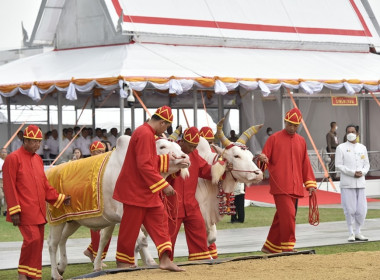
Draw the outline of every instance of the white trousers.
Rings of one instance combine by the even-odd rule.
[[[350,235],[354,234],[360,234],[360,228],[364,223],[365,218],[367,213],[367,201],[365,193],[365,188],[341,188],[341,202],[345,215],[349,233]],[[355,233],[353,228],[355,225]]]

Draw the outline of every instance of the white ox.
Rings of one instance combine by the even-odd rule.
[[[51,264],[51,275],[53,279],[61,279],[67,265],[66,244],[68,237],[72,235],[81,225],[95,230],[102,229],[98,252],[94,262],[94,271],[101,270],[101,257],[105,246],[112,235],[115,224],[120,223],[123,212],[123,205],[112,198],[113,193],[117,179],[124,161],[130,138],[129,136],[122,136],[118,139],[116,148],[112,153],[108,162],[105,168],[102,185],[103,185],[103,195],[104,209],[101,216],[93,218],[86,218],[78,220],[66,222],[56,225],[50,225],[50,233],[48,241]],[[169,169],[168,173],[161,173],[164,178],[171,174],[181,170],[181,176],[184,177],[188,176],[188,168],[190,163],[188,155],[184,154],[178,144],[164,139],[156,140],[157,154],[166,154],[170,152],[174,153],[175,160],[169,162]],[[147,249],[147,241],[145,236],[140,229],[140,233],[136,243],[135,255],[140,251],[141,257],[145,264],[156,264]],[[60,250],[60,260],[57,265],[57,251],[58,245]],[[137,256],[135,256],[136,264],[137,266]]]
[[[225,193],[229,193],[233,192],[238,182],[244,183],[248,185],[254,184],[262,181],[263,177],[262,172],[253,161],[253,155],[245,146],[246,141],[250,139],[263,125],[253,126],[246,130],[235,143],[230,142],[224,135],[222,130],[223,126],[224,118],[217,124],[217,135],[225,148],[213,146],[217,153],[213,152],[207,141],[202,136],[197,148],[200,155],[211,165],[217,157],[222,156],[224,160],[233,165],[231,172],[227,172],[225,178],[222,182],[222,187]],[[217,196],[219,191],[217,183],[205,179],[199,178],[196,194],[196,198],[199,204],[201,212],[206,224],[209,245],[215,242],[217,233],[216,229],[216,225],[224,216],[219,214],[219,199]]]

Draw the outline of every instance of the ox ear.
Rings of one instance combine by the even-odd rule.
[[[221,148],[218,146],[214,144],[209,145],[215,150],[218,155],[221,155],[223,151],[223,148]]]

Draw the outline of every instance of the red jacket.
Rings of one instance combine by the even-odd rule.
[[[205,178],[203,179],[211,180],[211,167],[199,154],[197,150],[195,150],[189,154],[191,164],[189,168],[189,172],[190,176],[185,179],[173,175],[168,177],[168,182],[172,185],[176,192],[176,195],[168,197],[169,202],[173,205],[171,213],[173,217],[182,218],[196,211],[200,211],[198,202],[195,197],[196,189],[197,189],[198,177]],[[178,217],[176,211],[177,207],[178,205]]]
[[[291,135],[284,129],[269,137],[265,144],[262,153],[266,155],[269,161],[268,168],[270,175],[270,194],[289,194],[301,197],[304,197],[303,186],[304,184],[307,188],[312,187],[316,188],[316,180],[309,159],[305,139],[301,136],[297,134]]]
[[[7,221],[11,222],[10,215],[20,213],[20,225],[34,225],[46,223],[46,202],[53,204],[57,208],[61,206],[66,196],[59,193],[49,184],[45,174],[42,160],[40,156],[34,153],[33,154],[25,150],[23,146],[6,157],[3,168],[3,185],[8,207]]]
[[[149,124],[145,123],[136,129],[132,135],[121,171],[117,180],[113,196],[114,199],[124,204],[133,205],[141,207],[156,207],[163,204],[159,196],[159,191],[165,188],[169,185],[159,172],[168,169],[168,155],[158,156],[156,150],[156,145],[154,136],[155,132]]]

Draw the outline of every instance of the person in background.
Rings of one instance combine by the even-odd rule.
[[[170,154],[158,156],[156,151],[155,136],[160,136],[171,124],[173,120],[173,116],[171,108],[166,105],[157,109],[149,121],[140,126],[133,132],[122,168],[118,177],[113,195],[113,198],[123,204],[124,213],[121,220],[117,245],[116,256],[117,268],[135,267],[134,253],[135,245],[142,224],[144,225],[148,233],[156,245],[161,269],[173,271],[184,271],[171,261],[172,251],[172,246],[168,228],[168,215],[160,195],[162,193],[167,196],[175,195],[175,191],[161,175],[159,172],[167,168],[164,164],[158,165],[159,159],[163,162],[168,162],[174,156]]]
[[[43,161],[45,165],[49,165],[50,163],[50,153],[49,146],[47,144],[47,140],[51,137],[52,133],[52,131],[48,130],[44,135],[44,139],[42,141],[40,146],[43,145]]]
[[[264,146],[267,140],[273,133],[273,131],[271,127],[268,127],[266,131],[266,133],[263,138],[263,146]]]
[[[267,164],[270,175],[270,193],[273,195],[276,207],[276,212],[266,240],[261,251],[265,253],[270,253],[293,252],[296,240],[295,235],[295,222],[298,199],[304,197],[303,184],[311,195],[316,189],[316,181],[310,161],[308,156],[306,142],[304,138],[296,133],[302,118],[301,113],[298,108],[293,108],[287,112],[284,119],[285,125],[284,129],[275,133],[269,137],[263,149],[262,153],[258,156],[260,161]]]
[[[66,148],[65,152],[61,155],[60,162],[66,162],[71,161],[74,150],[74,142],[73,142],[69,145],[70,142],[73,138],[73,134],[74,132],[72,128],[67,128],[66,131],[64,139],[63,139],[61,144],[60,151],[61,151],[65,148]]]
[[[4,195],[3,186],[3,174],[2,170],[4,161],[7,155],[7,149],[3,148],[0,150],[0,213],[2,213],[5,217],[7,212],[7,207],[6,200]],[[1,209],[3,211],[1,212]]]
[[[199,133],[201,137],[205,138],[210,145],[213,144],[215,139],[214,134],[211,128],[206,126],[200,129]]]
[[[23,131],[21,130],[17,133],[17,137],[15,137],[15,138],[11,143],[11,152],[18,150],[22,145],[23,137]]]
[[[125,135],[131,136],[132,135],[132,131],[131,128],[126,128],[124,134]]]
[[[231,215],[231,223],[237,223],[235,222],[244,223],[245,217],[245,187],[244,183],[242,183],[238,182],[234,191],[235,198],[234,201],[235,209],[236,213],[235,215]]]
[[[58,209],[62,204],[69,205],[72,197],[63,194],[59,194],[49,183],[46,177],[42,160],[35,152],[38,150],[42,139],[42,132],[36,125],[29,125],[24,132],[23,145],[17,150],[8,155],[4,161],[3,170],[3,179],[5,196],[8,204],[7,213],[7,221],[18,227],[23,237],[23,243],[20,256],[18,270],[19,280],[36,279],[41,279],[42,273],[42,254],[44,239],[44,227],[46,223],[46,201]]]
[[[100,128],[96,128],[95,131],[95,135],[92,139],[93,143],[95,141],[100,141],[104,140],[103,133],[102,134],[102,129]]]
[[[49,158],[52,160],[54,160],[57,156],[59,153],[59,146],[58,133],[56,129],[53,129],[51,133],[51,136],[47,139],[46,144],[48,146],[49,154]]]
[[[74,148],[73,153],[72,161],[73,160],[77,160],[83,158],[81,150],[78,148]]]
[[[335,163],[335,155],[336,147],[337,147],[339,143],[337,135],[337,131],[338,127],[336,122],[335,121],[330,123],[330,130],[326,135],[326,139],[327,145],[326,149],[331,159],[329,166],[329,170],[330,172],[329,174],[332,180],[336,180]]]
[[[113,127],[112,129],[111,127],[110,134],[107,139],[111,143],[111,147],[116,147],[116,143],[118,136],[118,132],[117,128]]]
[[[359,127],[357,124],[355,127],[357,132],[357,136],[356,141],[357,143],[361,143],[360,140],[361,140],[360,137]]]
[[[111,142],[107,140],[102,140],[101,142],[105,145],[106,149],[105,147],[105,152],[112,151],[113,147],[111,144]]]
[[[231,142],[235,142],[239,139],[238,138],[234,130],[231,130],[230,133],[230,137],[228,138]]]
[[[80,136],[75,140],[75,144],[76,148],[80,148],[81,151],[84,158],[88,157],[91,155],[90,152],[91,138],[89,135],[89,132],[87,128],[83,128]]]
[[[348,242],[359,241],[367,241],[368,239],[360,233],[361,227],[364,223],[367,211],[367,202],[365,192],[366,183],[365,176],[368,172],[370,167],[367,150],[365,146],[356,142],[357,136],[357,131],[355,125],[348,125],[346,128],[347,141],[339,145],[336,150],[335,165],[337,169],[341,172],[340,180],[341,198],[342,205],[346,219],[349,233]]]

